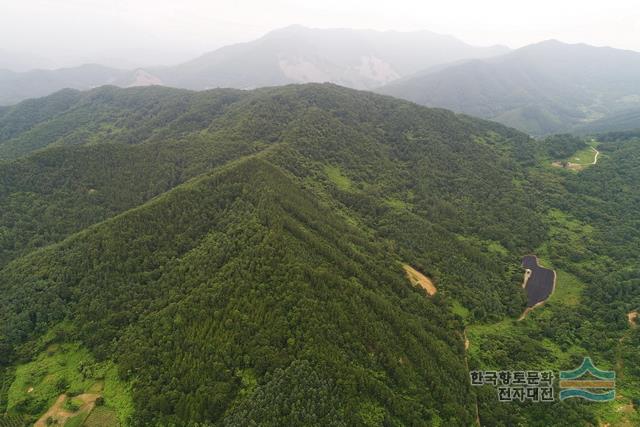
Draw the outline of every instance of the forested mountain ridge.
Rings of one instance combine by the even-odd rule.
[[[526,136],[494,124],[454,115],[443,110],[429,110],[389,98],[327,85],[310,85],[260,90],[248,93],[237,102],[228,105],[223,115],[213,108],[190,124],[195,130],[176,139],[180,126],[140,144],[112,143],[109,136],[82,142],[86,144],[66,146],[56,139],[55,147],[0,166],[4,186],[2,218],[4,250],[1,259],[5,262],[36,247],[56,241],[72,232],[134,206],[224,162],[271,147],[274,162],[297,173],[315,171],[314,181],[331,170],[342,171],[353,178],[359,187],[339,195],[366,212],[374,204],[386,205],[389,196],[403,203],[417,204],[426,216],[419,218],[414,215],[401,219],[431,229],[428,218],[441,225],[448,220],[449,233],[482,230],[482,238],[497,241],[509,248],[535,247],[540,222],[525,204],[525,192],[511,184],[511,176],[536,156],[536,145]],[[112,100],[137,95],[155,100],[159,91],[182,99],[188,92],[159,88],[127,89],[106,88],[88,93],[95,99],[94,110],[113,110]],[[449,264],[448,269],[458,276],[456,263],[467,261],[446,255],[446,251],[476,250],[450,236],[451,247],[438,256]],[[518,304],[509,290],[506,295],[487,294],[492,304],[508,304],[515,311]],[[115,135],[139,132],[149,126],[143,121],[130,120],[125,110],[122,115],[134,128]],[[47,122],[47,129],[60,129],[59,122],[69,123],[67,113]],[[488,274],[470,266],[466,274],[473,281]],[[482,316],[495,315],[506,308],[485,306]],[[465,297],[474,306],[482,301],[469,294]],[[207,94],[214,105],[220,94],[215,91]],[[192,100],[200,100],[208,93],[191,93]],[[488,222],[501,225],[494,227],[478,227]],[[147,121],[154,123],[158,117],[150,114]],[[417,236],[404,236],[409,241],[415,241]],[[163,108],[153,109],[163,117]],[[96,123],[100,123],[102,115],[96,114]],[[516,218],[531,218],[524,223]],[[519,231],[507,232],[505,226]],[[504,164],[496,165],[498,157]],[[101,91],[110,96],[98,96]]]
[[[2,273],[3,304],[2,333],[12,344],[67,318],[79,325],[81,339],[97,354],[116,358],[126,378],[136,378],[134,400],[140,409],[136,419],[151,423],[178,423],[219,420],[225,415],[242,424],[259,421],[251,411],[268,411],[269,418],[296,416],[300,422],[318,425],[348,425],[367,415],[358,413],[375,407],[384,408],[387,417],[410,424],[412,419],[440,419],[463,423],[472,419],[472,405],[452,396],[468,393],[460,339],[441,327],[448,324],[446,311],[409,288],[392,256],[304,193],[287,176],[262,160],[245,160],[180,187],[143,206],[80,233],[60,243],[9,264]],[[299,364],[327,388],[297,388],[297,402],[316,410],[280,414],[275,406],[262,408],[242,391],[241,374],[260,378],[276,369],[295,369]],[[433,389],[411,403],[403,403],[402,393],[416,399],[414,388],[425,381]],[[24,287],[43,290],[36,299],[18,290]],[[280,393],[287,393],[289,385],[279,380]],[[388,324],[363,332],[367,324]],[[435,396],[450,394],[449,403]],[[417,343],[430,351],[415,350]],[[186,368],[188,375],[177,374]]]
[[[621,361],[620,399],[633,399],[639,376],[634,348],[639,337],[627,326],[626,315],[639,301],[634,253],[640,238],[634,228],[638,212],[635,162],[640,151],[632,135],[601,142],[599,163],[576,174],[550,165],[586,145],[567,135],[539,141],[501,125],[325,83],[245,91],[192,92],[163,88],[103,88],[84,93],[66,92],[0,111],[3,132],[28,145],[16,159],[0,162],[0,411],[38,417],[57,395],[35,397],[20,389],[25,363],[47,357],[52,347],[69,341],[83,345],[98,359],[113,362],[132,397],[132,410],[120,421],[134,425],[251,425],[259,420],[267,425],[470,425],[475,421],[477,401],[482,425],[588,425],[621,413],[613,406],[595,407],[574,402],[552,404],[498,404],[494,389],[469,387],[462,328],[472,340],[467,359],[471,369],[571,369],[588,353],[604,369]],[[520,259],[526,253],[539,253],[560,272],[557,296],[523,322],[515,322],[525,306]],[[403,278],[402,263],[408,263],[432,279],[439,292],[431,298]],[[41,342],[64,324],[68,331]],[[118,398],[109,396],[106,405],[118,406]],[[576,291],[566,275],[583,284]]]
[[[540,135],[577,130],[599,120],[620,115],[639,106],[640,82],[637,77],[640,72],[640,53],[630,51],[579,44],[567,44],[554,40],[527,46],[494,58],[470,61],[419,74],[388,85],[379,89],[383,93],[414,101],[423,105],[442,107],[497,121],[535,135]],[[593,126],[592,132],[611,130]]]
[[[466,387],[460,324],[439,301],[428,301],[404,279],[400,262],[410,262],[435,276],[442,291],[449,290],[471,305],[480,318],[519,311],[518,291],[507,285],[512,277],[509,256],[481,252],[479,243],[457,239],[457,233],[468,233],[481,218],[473,211],[489,213],[488,206],[477,207],[505,191],[517,199],[524,195],[499,175],[515,172],[535,154],[528,137],[501,126],[368,93],[352,91],[332,85],[306,85],[244,92],[218,109],[219,101],[228,92],[193,93],[162,88],[126,89],[105,88],[82,94],[67,92],[42,100],[42,111],[30,104],[34,119],[5,127],[22,139],[35,134],[54,145],[2,164],[2,276],[4,355],[12,364],[33,357],[28,342],[61,321],[71,322],[79,330],[74,336],[98,356],[117,361],[124,379],[135,381],[136,422],[222,421],[257,416],[277,420],[291,410],[246,400],[237,379],[248,375],[258,383],[254,398],[272,400],[276,395],[289,393],[286,381],[300,381],[300,374],[317,382],[306,385],[322,393],[299,398],[337,408],[334,414],[323,406],[306,414],[318,423],[358,423],[368,419],[410,423],[428,419],[466,426],[473,418],[473,396]],[[219,325],[236,317],[243,323],[249,307],[258,316],[260,304],[271,300],[270,313],[285,308],[280,297],[288,291],[297,302],[311,283],[323,283],[318,298],[339,306],[308,306],[290,335],[269,322],[262,343],[249,346],[239,333],[228,336],[245,350],[214,350],[221,358],[218,377],[197,374],[220,387],[208,393],[216,401],[204,400],[201,386],[170,401],[165,397],[184,387],[155,381],[164,362],[146,363],[161,346],[172,345],[186,349],[185,361],[212,352],[198,350],[204,341],[192,337],[194,347],[172,339],[168,330],[161,343],[148,333],[165,328],[165,318],[182,318],[186,329],[174,336],[191,337],[191,323]],[[189,115],[195,105],[205,105],[194,121],[173,121],[189,125],[156,132],[146,140],[144,130],[165,114],[162,107],[145,116],[143,107],[127,110],[119,100],[139,97],[134,106],[154,105],[157,99]],[[366,370],[344,371],[358,356],[338,347],[331,357],[346,351],[344,360],[323,358],[319,349],[356,345],[355,337],[368,335],[364,360],[386,360],[389,382]],[[231,305],[238,313],[230,314],[208,284],[215,276],[221,293],[267,284],[258,302],[238,299]],[[78,129],[98,127],[106,122],[121,130],[66,144]],[[529,232],[494,234],[508,247],[529,247]],[[404,335],[401,353],[375,356],[378,345]],[[473,177],[486,175],[493,197],[474,196]],[[61,101],[60,114],[50,113],[50,106],[66,96],[91,103],[80,109]],[[289,341],[309,350],[285,356],[277,343]],[[395,232],[402,223],[432,235],[429,242],[417,234]],[[436,198],[466,188],[467,196],[442,204]],[[329,342],[320,339],[328,325],[345,318]],[[194,319],[199,301],[210,301],[207,307],[220,306],[218,316],[208,308]],[[71,119],[87,108],[96,122]],[[461,280],[487,290],[481,300]],[[420,162],[430,162],[426,177],[416,175]],[[448,170],[454,157],[470,169]],[[442,214],[458,209],[464,210],[444,224]],[[490,222],[503,222],[507,215],[494,211]],[[386,324],[403,326],[385,337]],[[434,185],[411,190],[417,180]],[[125,120],[135,111],[146,120]],[[322,311],[331,317],[310,323]],[[118,139],[129,132],[143,137]],[[412,403],[404,402],[402,383]],[[494,164],[497,155],[505,164],[496,168]]]
[[[51,145],[79,145],[106,142],[134,144],[153,139],[176,137],[203,129],[217,116],[222,114],[227,106],[247,95],[240,91],[232,90],[219,90],[197,93],[183,90],[158,87],[132,88],[124,91],[112,86],[107,86],[85,92],[65,90],[40,100],[29,100],[0,112],[0,159],[10,160]]]

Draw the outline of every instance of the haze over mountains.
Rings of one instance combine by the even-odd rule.
[[[425,72],[390,84],[379,91],[425,105],[442,107],[494,120],[536,135],[584,129],[605,130],[606,122],[616,117],[620,125],[627,128],[640,126],[629,117],[629,112],[640,107],[640,53],[630,51],[577,44],[572,45],[552,40],[521,48],[505,55],[489,59],[468,61],[431,72]]]
[[[357,89],[370,89],[411,74],[429,67],[463,59],[488,57],[507,52],[507,48],[499,46],[487,48],[473,47],[454,38],[425,31],[415,32],[406,32],[341,29],[312,29],[299,26],[293,26],[274,31],[255,41],[226,47],[205,55],[190,62],[172,68],[152,70],[152,74],[158,75],[163,83],[172,86],[194,89],[221,87],[251,88],[292,83],[329,82]]]
[[[291,26],[269,33],[254,41],[226,46],[179,65],[122,70],[98,65],[85,65],[65,69],[18,72],[0,69],[0,105],[11,105],[25,99],[44,96],[64,88],[84,90],[107,84],[123,87],[154,85],[200,90],[220,87],[246,89],[295,83],[329,82],[356,89],[373,90],[428,106],[441,107],[497,121],[534,135],[571,131],[584,132],[632,129],[638,127],[637,117],[640,111],[640,53],[617,49],[565,43],[550,40],[511,51],[504,46],[474,47],[455,38],[426,31],[408,32],[338,29],[313,29],[300,26]],[[5,63],[16,62],[15,55],[5,55]]]
[[[177,66],[130,70],[121,70],[94,65],[56,70],[43,70],[24,73],[0,71],[0,105],[13,104],[27,98],[44,96],[64,88],[85,89],[108,84],[126,87],[131,86],[155,84],[198,90],[220,87],[247,89],[293,83],[330,82],[357,89],[370,89],[433,66],[469,58],[485,58],[508,52],[506,47],[498,46],[485,48],[472,46],[454,38],[426,31],[406,32],[339,29],[312,29],[299,26],[293,26],[271,32],[257,40],[224,47]]]

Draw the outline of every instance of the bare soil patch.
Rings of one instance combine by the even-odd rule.
[[[70,412],[64,408],[64,404],[70,398],[65,394],[61,394],[48,411],[33,425],[36,427],[47,427],[47,420],[50,418],[57,422],[58,425],[64,425],[68,419],[83,412],[89,414],[94,409],[96,400],[101,394],[84,393],[73,398],[83,402],[83,405],[75,412]]]
[[[432,297],[437,291],[437,289],[430,278],[425,275],[407,264],[402,264],[408,279],[415,286],[419,286],[426,290],[426,291]]]
[[[636,311],[632,311],[627,314],[628,318],[628,321],[631,327],[637,327],[638,312]]]
[[[552,163],[552,166],[577,171],[583,170],[585,167],[585,165],[569,162],[564,162],[556,161]]]

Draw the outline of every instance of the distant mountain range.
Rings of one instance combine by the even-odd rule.
[[[158,85],[195,90],[218,88],[249,89],[295,83],[329,82],[355,89],[371,90],[428,106],[445,108],[496,121],[534,135],[568,132],[586,133],[640,128],[640,53],[630,51],[550,40],[511,51],[504,46],[474,47],[455,38],[426,31],[406,32],[341,29],[316,29],[292,26],[273,31],[254,41],[227,46],[175,66],[170,66],[120,70],[98,65],[85,65],[73,68],[19,72],[0,70],[0,105],[11,105],[25,99],[45,96],[64,88],[84,90],[104,85],[124,87]]]
[[[420,73],[392,83],[380,89],[382,93],[410,100],[423,105],[441,107],[497,121],[535,135],[569,131],[593,131],[612,130],[611,127],[640,128],[639,114],[640,104],[640,53],[610,48],[595,47],[582,44],[567,44],[551,40],[525,47],[495,58],[468,61]]]
[[[455,38],[426,31],[406,32],[341,29],[312,29],[299,26],[293,26],[271,32],[257,40],[224,47],[177,66],[130,70],[120,70],[97,65],[84,65],[79,67],[55,70],[40,70],[23,73],[0,71],[0,105],[10,105],[29,98],[44,96],[64,88],[71,88],[83,90],[107,84],[124,87],[156,84],[198,90],[220,87],[247,89],[293,83],[330,82],[357,89],[371,89],[431,67],[464,59],[493,57],[508,52],[508,48],[501,46],[484,48],[469,45]]]

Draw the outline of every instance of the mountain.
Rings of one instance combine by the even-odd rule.
[[[601,142],[599,163],[576,172],[550,166],[554,158],[585,147],[584,141],[566,135],[542,142],[499,124],[331,84],[304,84],[247,91],[220,89],[198,92],[160,87],[127,88],[103,87],[84,92],[67,90],[0,110],[0,148],[10,143],[0,164],[0,422],[35,421],[57,400],[101,395],[103,405],[89,412],[115,420],[106,425],[318,425],[472,425],[479,418],[483,425],[594,425],[614,418],[637,422],[632,400],[638,383],[638,329],[629,327],[626,316],[640,304],[636,250],[640,241],[638,193],[640,146],[632,135]],[[614,403],[498,403],[494,386],[471,387],[469,370],[575,369],[586,353],[600,366],[623,374]],[[558,273],[557,290],[546,304],[517,322],[526,304],[522,284],[521,256],[535,252]],[[409,264],[437,288],[435,295],[413,285],[402,270]]]
[[[364,89],[376,87],[428,67],[462,59],[494,56],[507,51],[504,47],[479,48],[468,45],[454,38],[425,31],[406,32],[341,29],[314,29],[297,26],[293,26],[274,31],[255,41],[224,47],[187,63],[166,69],[151,70],[165,85],[195,89],[222,87],[249,88],[279,85],[290,83],[331,82],[353,88]]]
[[[218,90],[214,96],[207,92],[200,94],[184,90],[159,87],[135,88],[124,92],[113,86],[105,86],[95,90],[84,92],[64,90],[43,99],[25,101],[15,106],[0,110],[0,159],[12,159],[51,145],[75,145],[107,140],[111,142],[138,143],[160,134],[165,138],[199,130],[209,124],[201,122],[203,116],[211,120],[223,112],[226,106],[244,97],[243,92],[236,90]]]
[[[407,32],[336,29],[314,29],[297,26],[293,26],[271,32],[258,40],[224,47],[177,66],[126,70],[120,70],[94,65],[57,70],[41,70],[24,73],[0,71],[0,105],[11,105],[28,98],[44,96],[64,88],[85,89],[110,84],[124,87],[155,84],[197,90],[221,87],[244,89],[293,83],[320,82],[332,82],[349,87],[363,89],[379,86],[401,77],[435,65],[468,58],[484,58],[504,53],[509,49],[499,46],[484,48],[474,47],[454,38],[425,31]]]
[[[457,239],[458,233],[472,235],[478,221],[494,224],[481,232],[511,248],[527,246],[537,223],[533,212],[494,200],[505,193],[518,201],[526,196],[512,184],[511,176],[529,156],[528,137],[500,126],[332,85],[297,85],[249,92],[221,90],[196,93],[159,87],[121,89],[105,87],[82,93],[65,91],[40,100],[29,100],[4,112],[2,133],[39,149],[0,163],[2,251],[0,331],[4,363],[11,361],[4,381],[11,384],[15,366],[37,354],[40,344],[22,346],[61,324],[69,327],[43,346],[81,341],[97,358],[116,362],[123,382],[131,383],[135,422],[152,425],[209,422],[243,425],[255,420],[322,425],[348,425],[386,420],[404,424],[430,421],[467,426],[474,418],[474,399],[467,383],[461,325],[440,298],[431,299],[404,279],[401,263],[410,263],[436,277],[440,292],[456,294],[481,318],[519,310],[518,287],[510,287],[509,257],[480,251],[478,243]],[[25,395],[24,400],[8,399],[8,410],[36,418],[47,401]],[[95,138],[69,138],[89,130],[95,131]],[[532,218],[525,222],[507,220],[506,215],[514,209],[513,218]],[[81,121],[80,111],[96,120]],[[166,132],[153,123],[168,123]],[[31,116],[15,113],[29,108]],[[487,145],[474,142],[487,137]]]
[[[630,131],[640,129],[640,108],[634,108],[632,109],[624,110],[623,112],[614,114],[580,125],[575,128],[574,132],[581,134],[592,134],[619,131]]]
[[[33,70],[21,73],[0,69],[0,105],[10,105],[26,99],[40,97],[47,95],[65,88],[84,90],[107,84],[115,84],[128,85],[134,81],[130,71],[117,70],[99,65],[90,64],[76,67],[53,70]]]
[[[250,159],[198,179],[132,211],[64,240],[61,244],[12,264],[3,271],[0,287],[9,294],[15,308],[27,304],[32,308],[18,315],[3,316],[3,332],[11,338],[43,323],[29,324],[30,313],[41,313],[43,322],[54,322],[69,316],[95,352],[113,352],[122,370],[136,380],[134,400],[140,407],[136,420],[152,424],[218,421],[232,425],[279,419],[317,425],[345,425],[359,422],[370,408],[382,409],[385,416],[398,422],[429,418],[472,422],[472,408],[459,338],[441,329],[448,321],[446,311],[411,290],[391,256],[356,229],[318,203],[283,172],[260,159]],[[269,400],[280,394],[297,400],[281,407],[261,401],[262,390],[269,390]],[[35,300],[32,295],[18,296],[19,287],[38,288],[44,279],[47,291]],[[239,374],[261,380],[259,388],[251,390],[240,381]],[[413,391],[422,384],[432,384],[432,390],[420,396]],[[367,324],[389,325],[364,333]],[[461,391],[468,396],[465,403],[452,398]],[[431,350],[414,352],[411,348],[417,344]],[[417,398],[409,404],[402,404],[403,396]],[[32,269],[43,269],[45,276],[31,274]],[[403,336],[391,346],[387,344],[397,335]],[[108,343],[116,339],[120,343],[114,349]],[[452,399],[435,399],[448,393]],[[372,374],[387,372],[376,379]]]
[[[640,106],[640,53],[581,44],[567,44],[552,40],[522,48],[495,58],[469,61],[432,72],[425,72],[381,88],[380,92],[410,100],[424,105],[443,107],[494,120],[535,135],[568,131],[611,116],[622,114]]]

